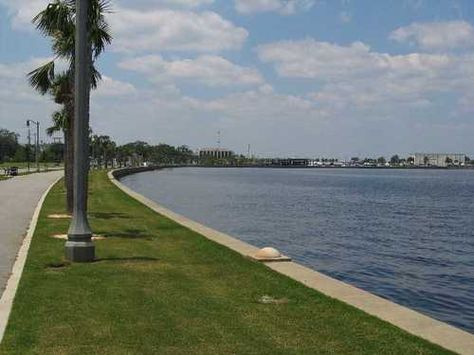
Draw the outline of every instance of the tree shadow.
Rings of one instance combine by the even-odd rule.
[[[89,216],[93,218],[102,219],[111,219],[116,218],[127,219],[131,218],[128,214],[119,212],[91,212],[93,213],[89,213]]]
[[[97,263],[100,262],[138,262],[136,263],[148,261],[149,262],[156,262],[160,260],[158,259],[153,257],[139,256],[135,256],[131,257],[115,257],[97,258],[93,261]]]
[[[50,262],[45,265],[45,268],[51,270],[60,270],[70,266],[71,264],[71,263],[67,261],[62,261],[64,262]]]
[[[148,234],[143,230],[137,229],[125,229],[120,231],[114,232],[110,232],[104,233],[105,237],[110,238],[114,238],[133,239],[138,239],[151,240],[154,238]]]

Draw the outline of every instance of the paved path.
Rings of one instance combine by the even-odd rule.
[[[0,181],[0,296],[3,292],[17,254],[27,230],[38,202],[43,194],[47,189],[58,177],[62,175],[62,170],[52,172],[19,176],[8,180]]]

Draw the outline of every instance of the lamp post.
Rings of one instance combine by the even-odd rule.
[[[35,125],[36,125],[36,130],[37,130],[36,134],[35,145],[35,157],[37,172],[40,172],[39,159],[39,137],[40,125],[39,121],[29,120],[27,120],[28,133],[29,145],[30,143],[30,133],[29,128],[31,123]],[[28,171],[29,169],[29,159],[28,161]]]
[[[28,174],[30,171],[30,158],[31,140],[31,135],[29,122],[27,119],[26,124],[28,128],[28,137],[27,135],[28,143],[26,152],[27,156],[27,166]]]
[[[88,42],[88,14],[89,0],[76,0],[76,27],[75,50],[75,119],[73,127],[74,141],[74,159],[73,192],[74,199],[72,220],[68,233],[68,239],[65,245],[65,255],[68,260],[75,262],[90,262],[94,260],[95,256],[95,247],[92,241],[92,234],[87,217],[87,201],[86,197],[87,191],[88,163],[89,105],[91,55]]]

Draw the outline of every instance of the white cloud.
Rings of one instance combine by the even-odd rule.
[[[307,11],[313,7],[316,2],[315,0],[235,0],[235,8],[239,13],[248,14],[262,12],[277,12],[282,14],[289,15],[293,14],[299,11]]]
[[[413,10],[418,10],[423,7],[424,3],[424,0],[404,0],[403,3],[403,7],[412,9]]]
[[[325,42],[318,42],[312,39],[307,39],[298,41],[283,41],[259,46],[257,49],[260,60],[266,63],[273,63],[277,71],[281,76],[288,77],[295,77],[327,79],[331,79],[344,78],[355,73],[363,74],[369,71],[374,71],[372,65],[366,61],[371,59],[370,48],[366,45],[360,42],[356,42],[349,46],[341,46]]]
[[[147,140],[153,143],[164,142],[172,144],[188,144],[195,148],[212,145],[215,141],[216,130],[223,131],[223,145],[242,152],[248,143],[261,154],[267,151],[270,155],[288,153],[289,146],[281,143],[292,139],[291,132],[297,129],[299,138],[313,133],[322,118],[312,100],[290,95],[279,94],[267,85],[263,85],[257,88],[212,99],[200,99],[184,96],[178,91],[161,90],[161,86],[152,90],[143,90],[139,93],[140,100],[130,100],[126,98],[119,100],[113,105],[107,105],[102,101],[93,105],[92,116],[96,131],[104,131],[123,142],[136,139]],[[113,118],[113,124],[109,123],[109,118]],[[130,117],[135,117],[131,123]],[[295,152],[299,149],[293,146]]]
[[[398,28],[389,35],[391,39],[401,43],[408,43],[419,47],[426,50],[446,50],[460,48],[470,47],[474,46],[474,27],[469,23],[465,21],[451,21],[449,22],[412,23],[408,26]]]
[[[38,67],[51,60],[51,58],[32,58],[24,62],[6,63],[0,63],[0,101],[4,104],[11,102],[37,101],[41,100],[40,97],[28,83],[27,74]]]
[[[320,85],[320,89],[309,95],[333,113],[357,109],[384,110],[391,115],[399,112],[405,108],[425,108],[435,101],[435,96],[440,93],[453,94],[465,98],[474,88],[474,56],[411,53],[407,55],[393,55],[371,51],[368,46],[360,42],[345,46],[316,41],[312,39],[297,41],[287,41],[272,43],[258,47],[258,55],[263,62],[272,63],[280,76],[288,78],[305,78]],[[467,99],[460,100],[464,105]]]
[[[210,11],[200,12],[165,10],[142,11],[126,8],[121,8],[109,17],[115,39],[113,47],[116,51],[130,52],[177,51],[215,52],[225,50],[239,49],[248,36],[248,32],[244,28],[238,27],[218,14]]]
[[[342,11],[339,15],[339,21],[342,23],[348,23],[352,21],[352,14],[346,11]]]
[[[45,8],[50,1],[48,0],[0,0],[0,4],[6,7],[8,15],[11,19],[13,28],[18,30],[21,29],[29,29],[33,30],[33,26],[31,22],[35,15]]]
[[[120,67],[126,69],[143,73],[156,82],[171,81],[176,79],[202,83],[211,86],[257,85],[263,83],[263,78],[257,70],[236,65],[225,59],[219,56],[204,55],[200,56],[195,59],[190,59],[167,61],[157,54],[148,56],[125,60],[119,64]]]
[[[192,8],[196,8],[202,6],[214,4],[214,0],[118,0],[118,2],[121,6],[132,7],[152,8],[157,7],[175,7]]]
[[[347,46],[343,46],[326,42],[319,42],[313,39],[307,39],[298,41],[284,41],[258,46],[257,51],[261,61],[274,64],[278,74],[284,77],[309,78],[323,81],[344,80],[352,80],[357,77],[375,76],[390,73],[397,76],[412,76],[416,74],[434,74],[445,66],[449,66],[451,59],[446,55],[424,54],[415,53],[406,55],[393,55],[371,51],[370,47],[361,42],[355,42]]]
[[[129,83],[113,79],[107,76],[103,75],[102,80],[99,84],[99,87],[93,93],[94,96],[103,97],[117,97],[128,96],[133,95],[137,93],[137,89],[133,85]]]
[[[29,118],[40,121],[42,128],[48,127],[51,121],[50,117],[53,111],[59,108],[53,101],[49,95],[42,96],[33,89],[29,84],[27,78],[27,73],[52,59],[50,58],[32,58],[24,62],[6,63],[0,62],[0,127],[16,131],[22,135],[23,142],[26,134],[24,123],[27,118]],[[93,92],[92,97],[93,103],[92,108],[102,104],[106,99],[118,96],[121,100],[108,101],[107,108],[110,110],[117,102],[126,98],[132,98],[135,100],[136,89],[130,84],[120,81],[115,80],[107,76],[103,76],[103,80],[100,84],[99,89]],[[43,131],[41,139],[45,138]],[[106,117],[111,118],[107,114]]]
[[[50,122],[49,118],[51,113],[58,107],[49,97],[43,97],[36,93],[34,89],[29,86],[26,74],[51,59],[49,58],[33,58],[24,62],[6,63],[0,63],[0,127],[9,129],[21,134],[20,138],[24,143],[27,132],[25,126],[25,120],[30,119],[39,120],[42,127],[46,127]]]
[[[239,120],[244,119],[254,121],[265,120],[276,124],[280,120],[287,120],[289,116],[296,117],[301,117],[313,114],[317,112],[313,103],[309,100],[297,96],[277,94],[269,85],[262,85],[259,88],[241,93],[236,93],[217,99],[205,101],[188,98],[186,99],[192,107],[221,113]]]

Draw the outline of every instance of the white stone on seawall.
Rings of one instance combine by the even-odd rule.
[[[276,249],[272,247],[266,247],[261,249],[255,254],[256,259],[257,258],[262,259],[277,259],[281,257],[282,256],[280,252]]]
[[[253,259],[262,262],[274,262],[291,261],[291,258],[288,257],[283,255],[276,249],[272,247],[266,247],[259,250],[255,253],[251,255],[248,256]]]

